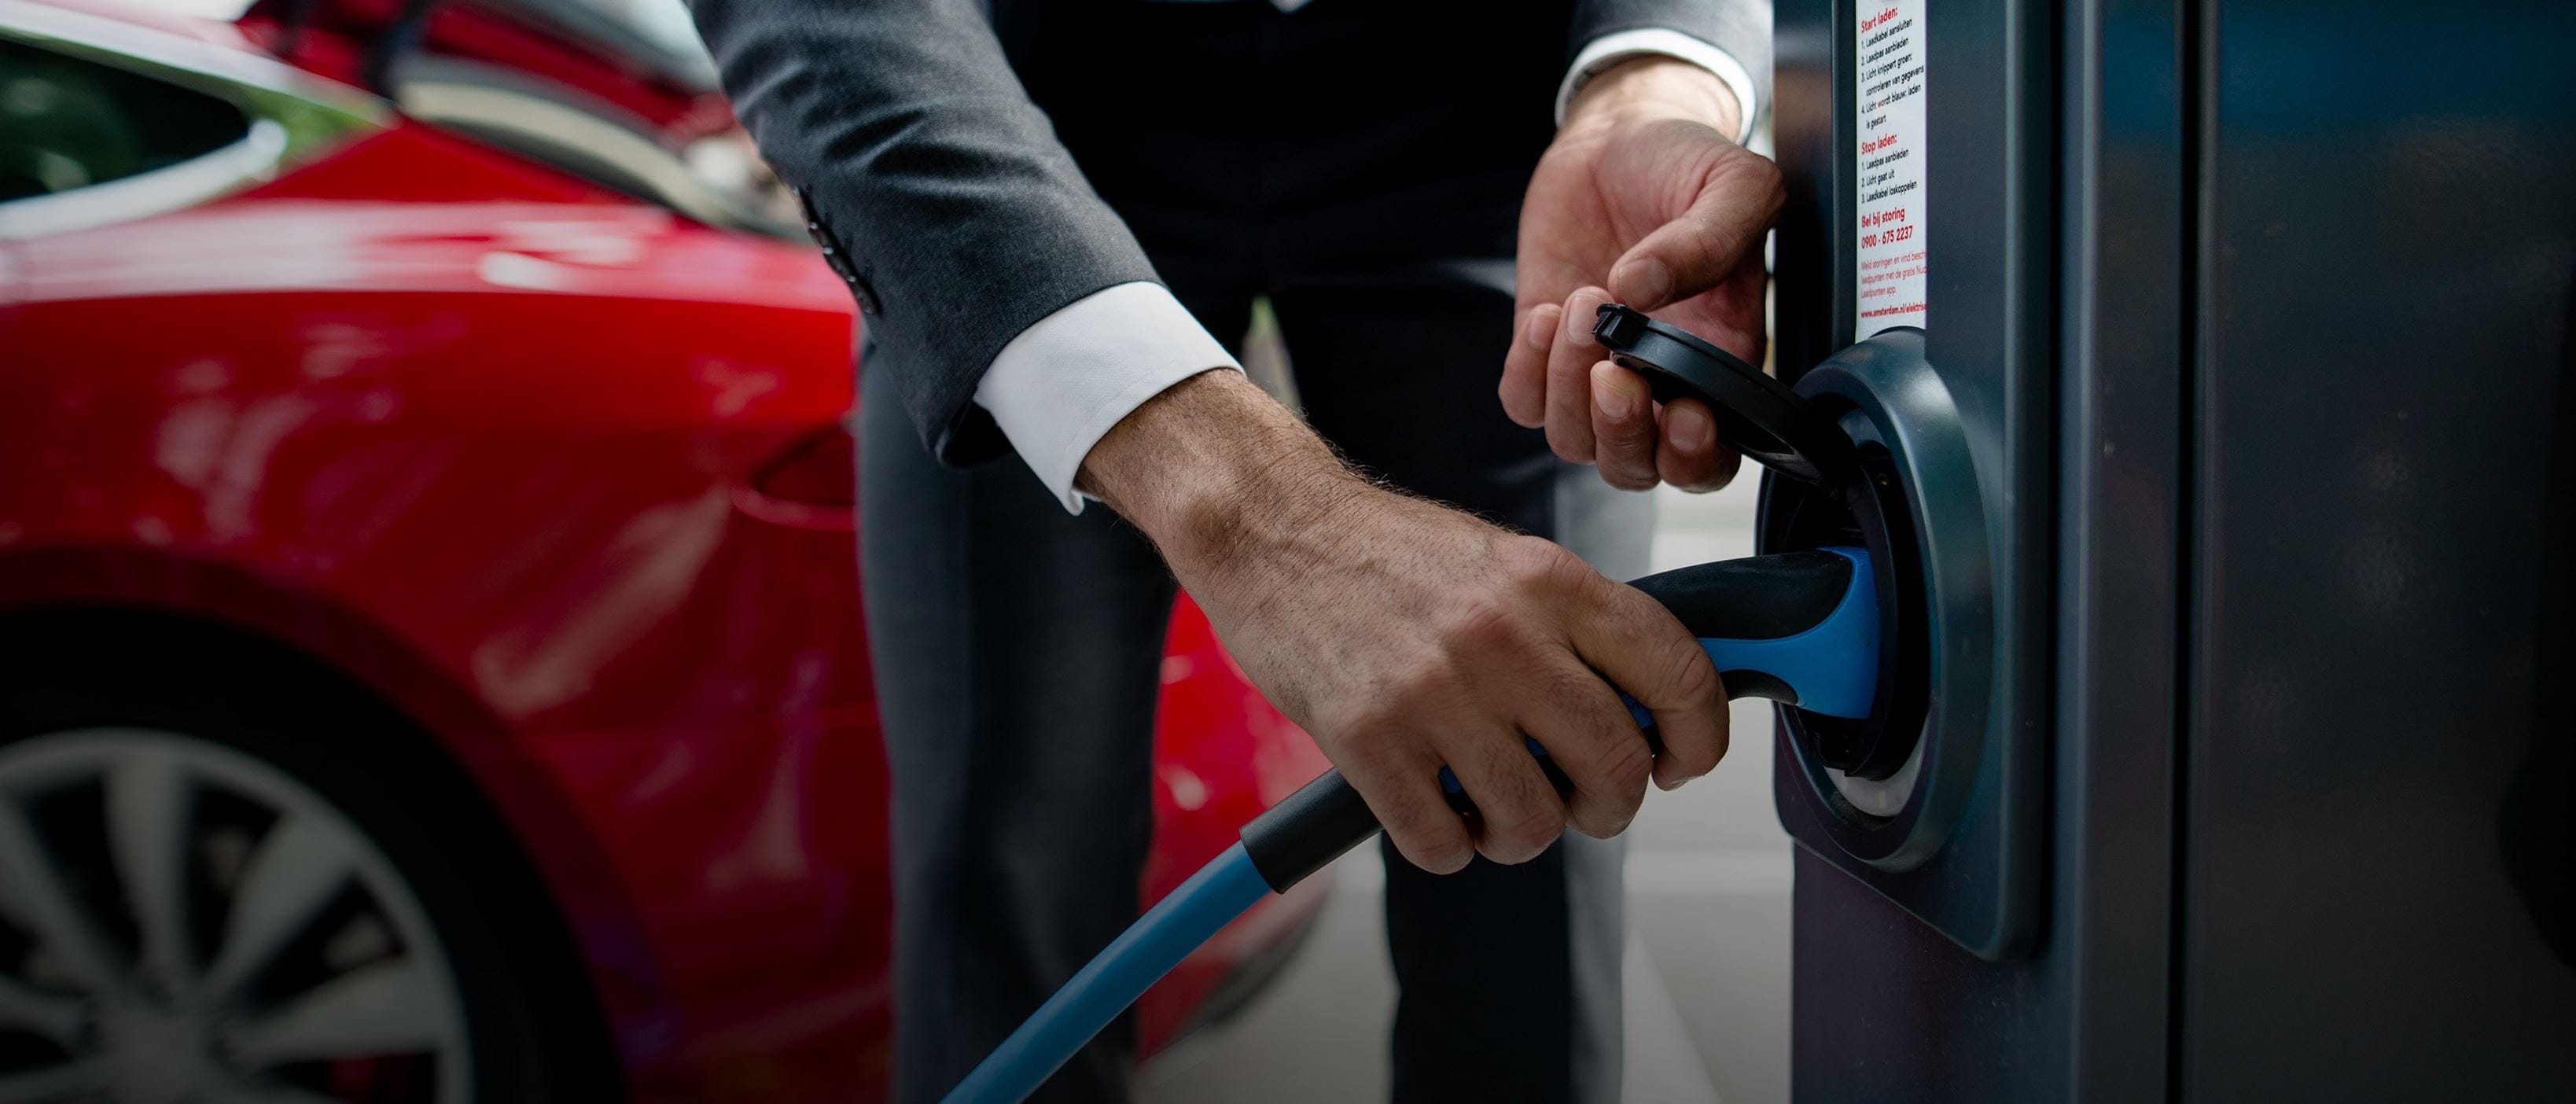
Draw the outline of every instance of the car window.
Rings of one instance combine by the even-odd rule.
[[[123,70],[0,39],[0,202],[57,194],[140,174],[199,157],[240,141],[249,133],[250,121],[241,109],[221,99]]]

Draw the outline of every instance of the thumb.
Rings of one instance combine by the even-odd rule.
[[[1767,160],[1749,156],[1710,173],[1687,210],[1644,237],[1613,265],[1609,286],[1615,299],[1641,311],[1652,311],[1715,289],[1737,270],[1749,250],[1757,248],[1784,198],[1776,167]]]

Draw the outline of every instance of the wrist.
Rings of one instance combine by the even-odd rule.
[[[1741,131],[1742,107],[1728,83],[1700,65],[1666,55],[1644,53],[1621,61],[1587,80],[1566,109],[1565,128],[1675,118],[1702,123],[1731,139]]]
[[[1091,449],[1077,477],[1077,486],[1100,499],[1149,536],[1185,584],[1220,576],[1275,534],[1303,530],[1370,485],[1343,465],[1312,429],[1240,373],[1220,370],[1202,373],[1176,384],[1130,413]]]

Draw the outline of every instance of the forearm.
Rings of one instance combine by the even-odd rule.
[[[1224,584],[1257,554],[1275,564],[1281,542],[1314,542],[1325,527],[1317,524],[1353,496],[1374,488],[1341,462],[1310,427],[1237,371],[1210,371],[1179,383],[1131,412],[1092,448],[1080,471],[1078,486],[1106,503],[1152,538],[1184,583]]]

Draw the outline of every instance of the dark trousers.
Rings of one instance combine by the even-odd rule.
[[[1022,464],[1006,461],[963,472],[937,464],[871,373],[863,399],[863,542],[869,623],[894,788],[898,1100],[933,1101],[1135,916],[1139,877],[1150,834],[1150,745],[1162,639],[1174,585],[1146,539],[1099,504],[1069,516]],[[1615,1100],[1618,1081],[1619,849],[1571,838],[1525,866],[1477,863],[1449,878],[1424,874],[1387,849],[1387,925],[1400,992],[1393,1042],[1395,1100]],[[1277,289],[1272,295],[1309,419],[1356,462],[1397,482],[1538,534],[1555,533],[1561,517],[1609,507],[1627,537],[1642,538],[1637,503],[1608,501],[1589,472],[1562,470],[1535,433],[1509,425],[1492,396],[1497,336],[1507,333],[1510,299],[1493,288],[1453,283],[1415,287]],[[1056,1075],[1042,1100],[1122,1100],[1133,1038],[1122,1024]],[[1252,289],[1181,287],[1182,298],[1220,336],[1244,332]]]
[[[1641,574],[1651,508],[1553,460],[1540,434],[1508,423],[1494,392],[1510,329],[1510,260],[1521,189],[1550,135],[1549,106],[1564,60],[1565,0],[1535,2],[1504,17],[1481,0],[1321,0],[1290,16],[1269,5],[1007,0],[995,9],[1015,66],[1096,189],[1129,223],[1171,288],[1219,339],[1240,338],[1257,295],[1272,299],[1308,420],[1357,464],[1418,492],[1564,542],[1616,578]],[[873,373],[863,392],[862,538],[869,623],[894,788],[898,1100],[933,1101],[1136,915],[1137,886],[1150,836],[1150,740],[1172,581],[1147,540],[1100,505],[1071,517],[1015,459],[961,472],[935,463]],[[1572,837],[1529,864],[1430,877],[1385,849],[1387,930],[1400,991],[1392,1049],[1397,1101],[1613,1101],[1618,1093],[1619,848]],[[1087,1049],[1040,1094],[1049,1100],[1121,1100],[1133,1038],[1123,1025]]]

